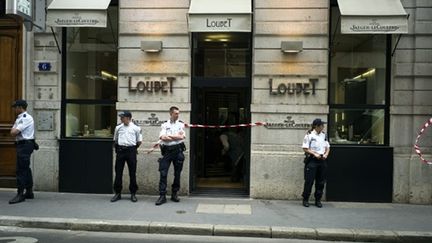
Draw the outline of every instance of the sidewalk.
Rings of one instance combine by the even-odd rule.
[[[181,203],[168,202],[161,206],[154,206],[157,196],[137,195],[139,201],[133,204],[125,193],[122,200],[114,203],[109,202],[112,195],[60,193],[52,192],[35,192],[35,199],[9,206],[8,202],[15,194],[15,190],[0,189],[0,225],[5,226],[100,231],[178,234],[287,238],[330,240],[396,242],[432,242],[432,205],[387,204],[367,203],[323,202],[324,207],[320,209],[312,205],[307,209],[298,201],[189,197],[181,197]]]

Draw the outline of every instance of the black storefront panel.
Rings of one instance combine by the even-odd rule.
[[[362,147],[358,146],[335,146],[331,146],[331,151],[328,163],[326,197],[328,201],[372,202],[392,202],[393,182],[393,148],[389,147],[373,146]]]
[[[66,139],[60,141],[59,181],[59,191],[62,192],[89,193],[112,193],[113,158],[112,141],[108,140]]]

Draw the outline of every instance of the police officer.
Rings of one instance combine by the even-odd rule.
[[[30,158],[36,145],[34,138],[34,121],[31,115],[28,114],[26,110],[28,105],[25,100],[16,100],[12,106],[15,110],[16,115],[18,116],[10,132],[11,135],[15,137],[16,141],[16,155],[17,153],[16,168],[17,195],[9,201],[9,204],[13,204],[22,202],[26,199],[34,199],[33,188],[33,183],[32,172],[30,168]]]
[[[180,175],[183,167],[183,163],[185,158],[183,152],[186,149],[184,143],[185,135],[183,122],[179,120],[179,108],[174,106],[169,109],[170,119],[161,125],[161,130],[159,135],[161,151],[163,157],[157,161],[159,161],[159,170],[160,174],[159,189],[160,196],[154,204],[158,206],[166,203],[166,192],[168,171],[172,161],[174,168],[174,180],[172,186],[172,191],[171,200],[178,203],[180,200],[177,194],[180,187]]]
[[[122,123],[116,126],[114,133],[114,138],[116,155],[115,168],[115,179],[113,189],[114,187],[115,194],[111,200],[111,202],[115,202],[121,199],[122,183],[122,179],[124,166],[126,161],[128,167],[130,180],[129,185],[129,190],[131,194],[131,198],[130,198],[132,202],[137,202],[136,193],[138,189],[136,180],[137,154],[137,148],[141,145],[142,141],[141,128],[135,124],[131,119],[133,115],[128,111],[124,111],[119,113],[120,118]]]
[[[303,194],[302,193],[303,201],[303,206],[309,207],[309,197],[311,193],[312,187],[315,180],[315,205],[320,208],[322,207],[321,200],[326,179],[327,160],[330,150],[330,146],[328,142],[325,134],[323,131],[325,122],[318,118],[312,121],[312,129],[305,135],[302,146],[306,156],[305,163],[304,174],[305,180]]]

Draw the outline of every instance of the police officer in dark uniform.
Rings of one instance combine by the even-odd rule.
[[[126,161],[129,171],[129,177],[130,179],[129,188],[131,195],[131,202],[137,202],[136,193],[138,189],[136,178],[137,154],[137,148],[141,145],[142,141],[141,128],[135,124],[131,119],[133,115],[128,111],[124,111],[119,113],[120,118],[122,123],[116,126],[114,133],[115,149],[116,153],[115,170],[116,176],[115,174],[114,188],[115,194],[111,201],[111,202],[115,202],[121,199],[122,183],[122,179],[124,166]]]
[[[303,206],[309,207],[309,197],[311,193],[312,187],[315,180],[315,191],[314,195],[315,199],[315,205],[320,208],[322,207],[321,200],[326,180],[327,158],[329,154],[330,150],[330,146],[328,142],[325,134],[323,131],[325,122],[318,118],[312,122],[312,129],[305,135],[302,146],[306,156],[305,161],[304,175],[305,179],[303,194],[302,193],[303,201]]]
[[[32,172],[30,166],[30,157],[34,150],[38,148],[38,147],[34,139],[34,121],[31,115],[28,114],[26,110],[28,105],[25,100],[16,100],[12,106],[15,110],[16,115],[18,116],[10,132],[10,134],[16,138],[16,155],[17,153],[16,167],[17,195],[9,201],[9,204],[13,204],[22,202],[26,199],[34,199]]]
[[[170,119],[161,125],[161,130],[159,135],[161,151],[163,157],[157,161],[159,161],[159,170],[160,174],[159,189],[160,196],[154,204],[158,206],[166,203],[166,192],[168,170],[172,161],[174,168],[174,180],[172,186],[172,192],[171,199],[174,203],[180,201],[177,194],[180,188],[180,176],[185,158],[183,152],[185,150],[184,139],[186,138],[184,130],[184,123],[179,120],[179,108],[172,106],[169,111],[170,113]]]

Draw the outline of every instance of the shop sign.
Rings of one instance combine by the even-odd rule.
[[[58,27],[106,27],[107,19],[105,10],[101,11],[102,10],[80,11],[75,11],[59,10],[54,9],[48,10],[47,19],[47,25]]]
[[[375,18],[359,17],[343,16],[341,24],[341,33],[346,34],[378,34],[401,33],[408,33],[408,26],[406,17],[404,16],[383,17]]]
[[[271,77],[269,80],[269,91],[271,95],[293,95],[295,94],[300,95],[298,94],[308,95],[310,94],[315,95],[316,88],[316,84],[318,81],[318,79],[310,79],[306,82],[290,81],[285,81],[287,82],[282,81],[278,83],[274,83],[273,79]]]
[[[381,24],[374,21],[368,25],[355,25],[353,24],[350,28],[351,31],[354,32],[394,32],[398,30],[399,28],[399,26],[391,25],[381,25]]]
[[[130,92],[149,93],[158,93],[162,94],[167,93],[172,93],[173,91],[173,83],[176,79],[175,77],[157,78],[148,77],[142,78],[133,79],[129,75],[128,80],[128,88]]]
[[[250,14],[226,15],[197,15],[199,14],[194,15],[190,14],[189,17],[189,30],[193,32],[234,32],[232,31],[239,32],[251,32],[251,18]]]
[[[159,126],[165,122],[166,121],[164,121],[159,120],[159,118],[155,116],[157,115],[154,113],[150,113],[151,116],[146,119],[148,120],[140,120],[134,119],[134,121],[137,125],[144,126]]]
[[[266,125],[264,125],[266,128],[271,129],[309,129],[311,125],[308,123],[296,123],[292,118],[292,116],[287,116],[287,119],[282,122],[266,122]]]
[[[31,0],[6,0],[6,14],[15,14],[29,20],[32,20],[33,1]]]

